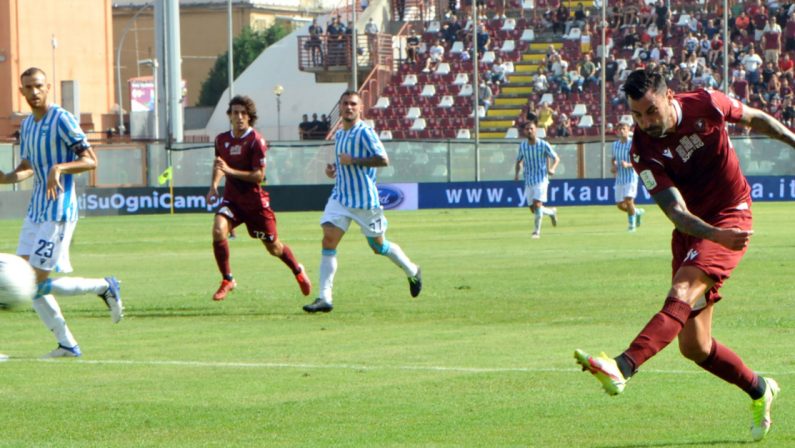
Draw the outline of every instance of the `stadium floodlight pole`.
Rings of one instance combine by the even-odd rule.
[[[56,86],[57,86],[56,77],[56,51],[58,44],[55,34],[52,34],[51,40],[52,54],[52,96],[53,102],[57,103]]]
[[[120,61],[121,55],[121,51],[125,38],[131,27],[137,18],[144,10],[152,5],[151,3],[147,3],[139,8],[127,23],[120,37],[119,44],[117,48],[116,59],[117,94],[118,110],[118,125],[117,127],[119,136],[124,135],[125,131],[123,112],[122,90]]]
[[[722,26],[723,30],[723,77],[722,81],[723,87],[723,91],[727,96],[729,93],[729,80],[728,76],[729,72],[728,61],[728,47],[730,43],[729,41],[728,22],[728,0],[723,0],[723,22]]]
[[[233,27],[232,4],[232,0],[228,0],[227,5],[227,9],[228,47],[228,82],[229,98],[230,102],[234,96],[233,75],[234,50],[233,47]]]
[[[157,59],[144,59],[138,61],[138,65],[146,65],[152,67],[153,87],[153,140],[158,141],[159,139],[159,120],[158,107],[157,107],[159,99],[158,70],[159,65]]]
[[[357,58],[358,54],[357,35],[357,27],[356,20],[357,22],[356,0],[351,0],[352,16],[351,52],[352,74],[352,90],[358,92],[358,62]]]
[[[481,181],[480,168],[480,155],[479,140],[480,136],[479,129],[479,68],[477,32],[478,31],[477,10],[478,8],[476,2],[472,2],[472,21],[473,43],[472,47],[473,55],[472,59],[473,63],[473,108],[475,145],[474,149],[475,165],[475,181]]]
[[[601,87],[600,91],[601,101],[601,128],[600,132],[601,138],[601,179],[606,177],[606,116],[606,56],[609,49],[606,40],[606,31],[607,27],[606,12],[606,8],[607,0],[601,0],[601,41]]]
[[[284,87],[281,85],[276,85],[273,90],[276,97],[277,117],[277,137],[278,141],[282,141],[281,134],[281,121],[280,117],[281,101],[281,96],[284,91]]]

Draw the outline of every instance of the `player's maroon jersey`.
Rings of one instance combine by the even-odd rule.
[[[750,207],[750,188],[740,168],[739,162],[728,136],[726,122],[738,122],[742,115],[742,104],[718,91],[696,90],[696,91],[674,95],[673,105],[677,116],[676,131],[661,138],[652,138],[636,126],[631,152],[632,163],[647,189],[653,195],[670,187],[676,187],[681,193],[689,210],[694,214],[710,223],[721,210]]]
[[[219,134],[215,141],[215,155],[222,158],[230,168],[246,171],[257,170],[266,166],[266,159],[265,155],[267,148],[264,138],[251,127],[241,138],[235,138],[231,131]],[[237,179],[231,176],[227,176],[224,191],[224,200],[232,202],[241,207],[269,207],[269,194],[258,184]]]

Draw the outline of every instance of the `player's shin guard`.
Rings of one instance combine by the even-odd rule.
[[[73,347],[77,345],[77,342],[68,328],[59,306],[54,297],[49,295],[37,295],[33,301],[33,307],[46,327],[54,334],[59,344],[65,347]]]
[[[40,287],[40,293],[45,294],[51,292],[55,294],[70,296],[88,294],[101,294],[108,290],[108,282],[103,279],[92,279],[73,277],[60,277],[53,279],[48,279],[44,282],[48,283],[48,291],[43,291]]]
[[[213,250],[217,265],[220,272],[225,279],[231,279],[230,254],[228,240],[224,239],[219,241],[213,241]]]
[[[740,357],[730,349],[713,339],[711,349],[707,359],[697,364],[709,372],[727,382],[737,386],[750,395],[752,399],[757,399],[764,395],[764,381],[760,382],[758,376],[750,369],[746,366]],[[760,392],[760,383],[762,387]]]
[[[332,249],[323,249],[321,259],[319,270],[320,276],[320,281],[319,298],[329,303],[332,303],[332,295],[333,281],[337,266],[336,250]]]
[[[289,246],[285,244],[282,244],[282,254],[279,258],[290,268],[294,275],[300,274],[300,269],[299,264],[295,258]]]
[[[629,347],[622,355],[632,363],[633,369],[637,369],[645,362],[673,341],[681,331],[692,310],[689,304],[672,297],[668,297],[660,312],[655,315],[632,342]]]

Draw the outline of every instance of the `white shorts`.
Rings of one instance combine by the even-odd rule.
[[[547,202],[547,196],[549,181],[545,181],[540,183],[532,185],[527,185],[525,191],[528,203],[528,207],[535,200],[543,203]]]
[[[355,221],[360,227],[363,234],[368,237],[377,237],[382,236],[386,233],[387,227],[387,221],[384,215],[383,208],[371,209],[360,209],[348,208],[342,205],[339,201],[330,198],[327,203],[320,221],[321,225],[329,223],[347,232],[352,220]]]
[[[53,271],[65,273],[73,272],[69,256],[69,250],[71,241],[77,222],[58,222],[48,221],[40,223],[36,223],[25,217],[18,241],[17,255],[27,257],[34,268],[45,271]]]
[[[637,194],[637,182],[633,182],[626,184],[616,184],[614,187],[615,201],[616,203],[623,202],[626,198],[630,198],[634,199]]]

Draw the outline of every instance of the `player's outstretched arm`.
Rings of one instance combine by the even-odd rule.
[[[743,230],[735,228],[718,228],[707,223],[689,211],[678,189],[674,187],[670,187],[653,195],[655,201],[680,232],[697,237],[713,241],[731,250],[742,250],[748,243],[753,232],[752,230]]]
[[[5,173],[0,170],[0,184],[16,183],[21,182],[33,176],[34,172],[28,160],[22,160],[15,170],[9,173]]]
[[[739,122],[750,127],[754,131],[768,136],[775,139],[783,142],[795,148],[795,134],[791,131],[782,123],[766,113],[760,110],[748,106],[744,106],[742,116]]]

